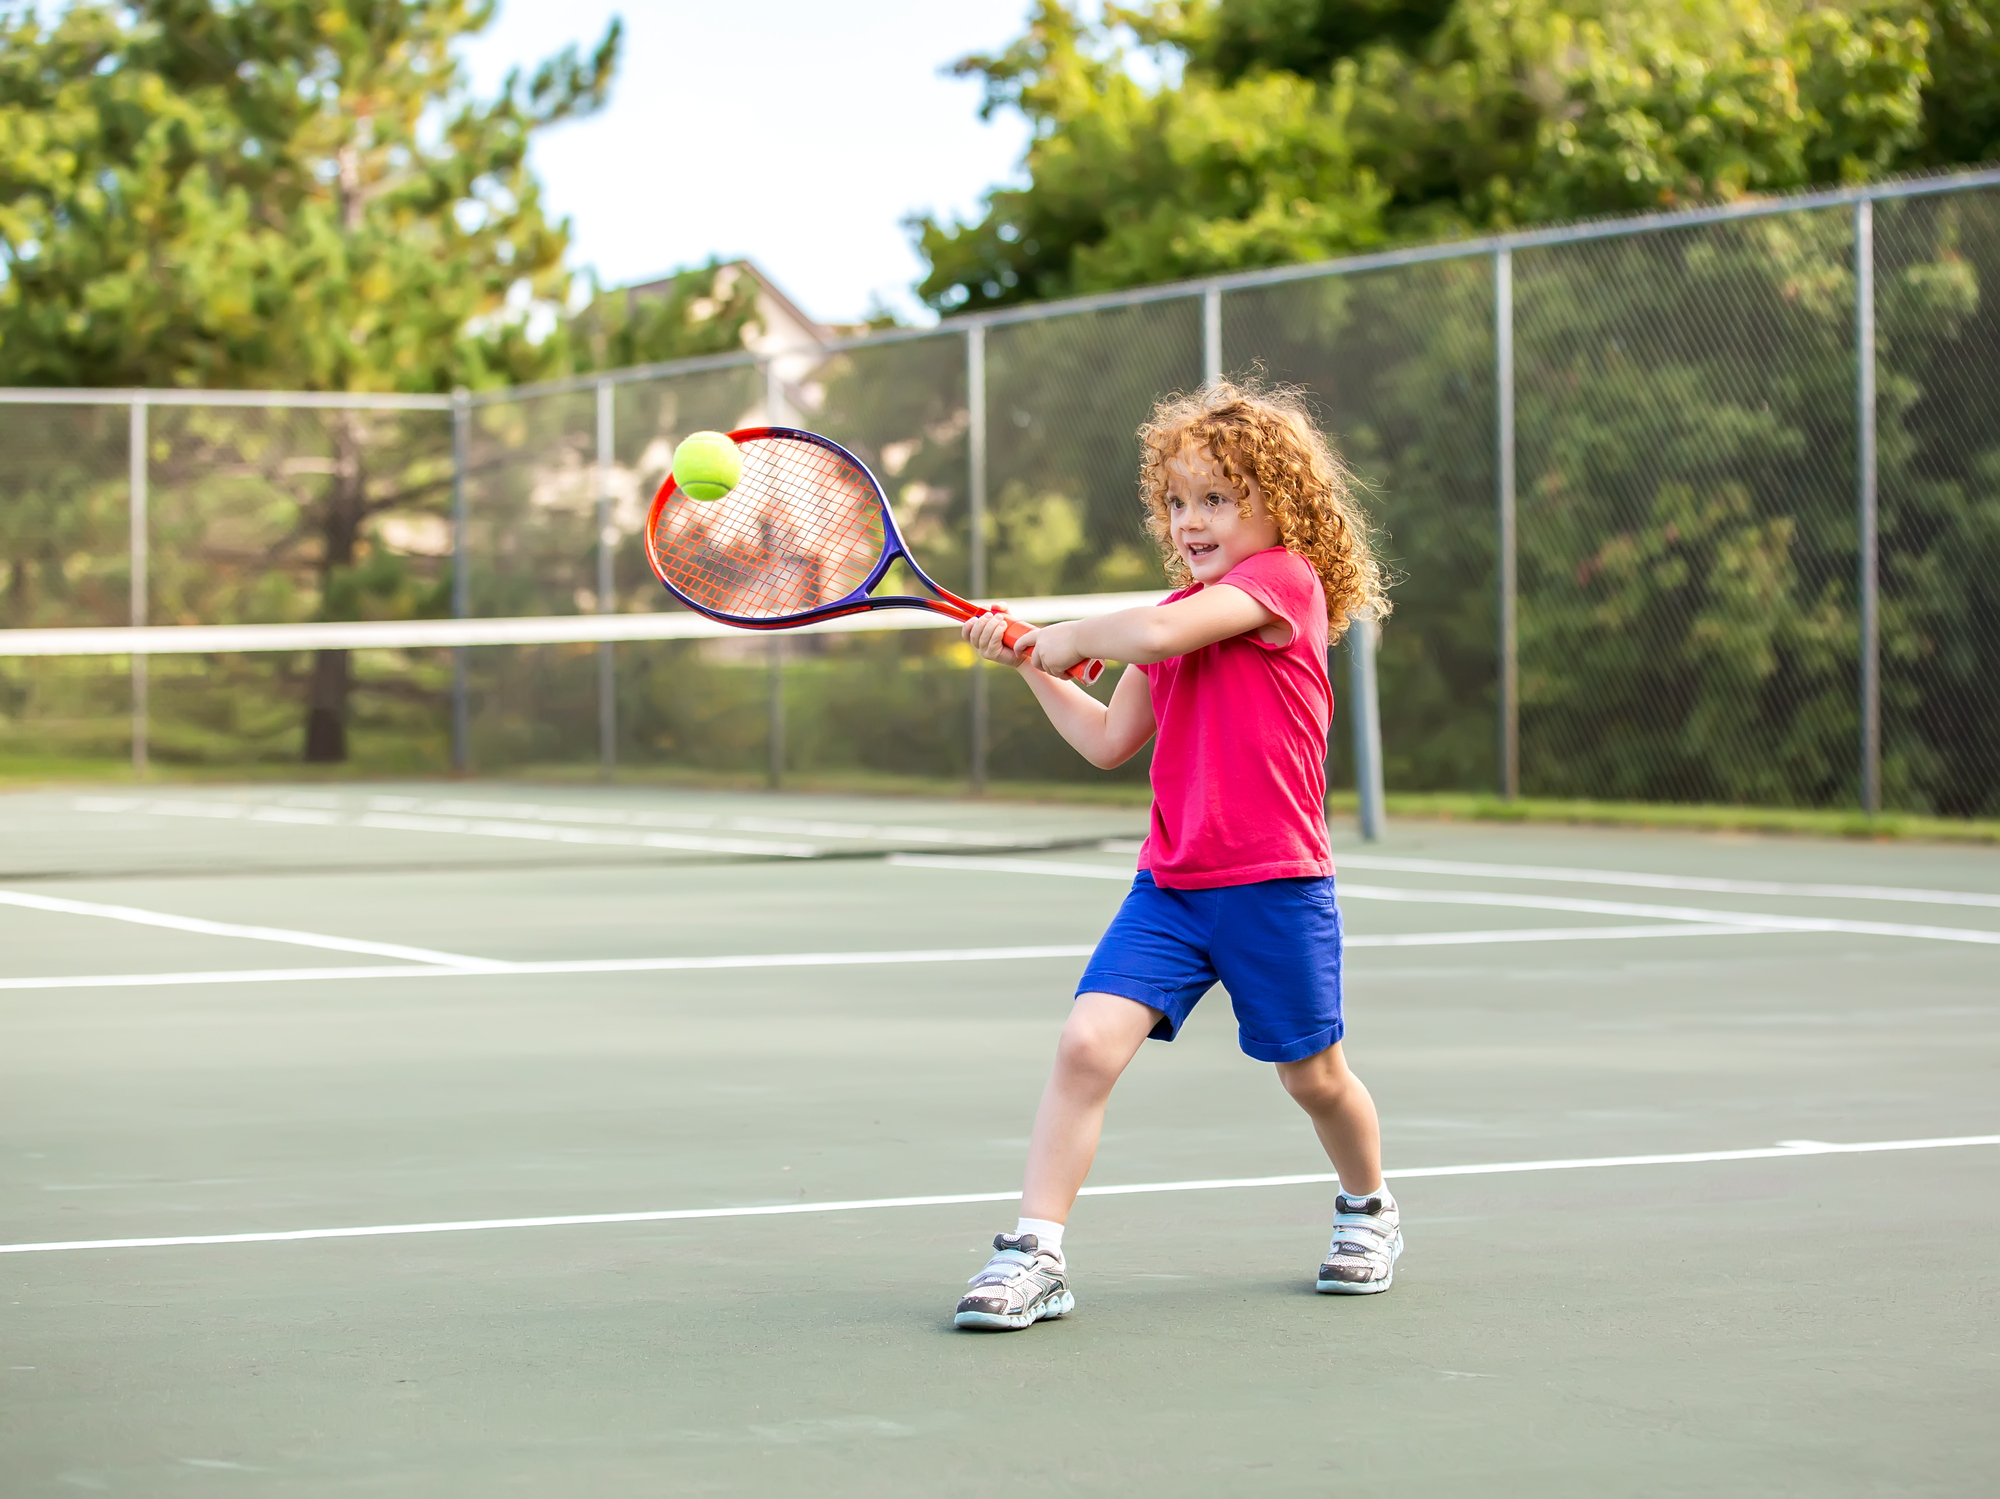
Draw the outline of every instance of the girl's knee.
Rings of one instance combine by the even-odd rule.
[[[1132,1048],[1130,1038],[1118,1030],[1099,1023],[1096,1018],[1081,1011],[1074,1011],[1060,1034],[1057,1051],[1058,1069],[1071,1075],[1107,1083],[1116,1079],[1130,1059]]]
[[[1122,1069],[1119,1048],[1111,1038],[1092,1027],[1073,1024],[1065,1027],[1060,1037],[1057,1052],[1058,1069],[1073,1075],[1101,1079],[1114,1078]]]
[[[1278,1064],[1277,1069],[1282,1084],[1293,1099],[1310,1110],[1337,1105],[1356,1083],[1336,1047],[1298,1062]]]

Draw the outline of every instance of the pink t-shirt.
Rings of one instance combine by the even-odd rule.
[[[1296,554],[1275,546],[1240,562],[1222,581],[1246,593],[1292,627],[1286,646],[1267,646],[1251,632],[1140,669],[1147,673],[1158,729],[1151,770],[1153,797],[1150,829],[1137,863],[1164,889],[1204,889],[1280,878],[1325,877],[1334,871],[1324,818],[1326,753],[1333,703],[1326,663],[1328,632],[1323,586],[1312,565]],[[1170,604],[1201,590],[1198,583],[1162,601]]]

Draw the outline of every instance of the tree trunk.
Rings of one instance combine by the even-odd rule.
[[[359,413],[336,413],[332,422],[334,473],[320,513],[322,540],[319,575],[323,611],[330,619],[339,575],[353,565],[366,510],[366,478],[363,463],[364,440]],[[307,698],[303,761],[316,764],[343,763],[347,758],[347,724],[352,681],[349,654],[346,650],[323,650],[316,653]]]
[[[346,721],[350,680],[349,652],[342,650],[322,650],[316,653],[309,685],[305,733],[304,762],[318,764],[342,763],[347,759]]]

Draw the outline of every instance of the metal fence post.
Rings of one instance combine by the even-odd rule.
[[[1211,386],[1220,381],[1222,373],[1221,290],[1218,286],[1210,285],[1204,288],[1202,298],[1203,362],[1203,382]]]
[[[783,640],[774,633],[769,644],[769,694],[767,714],[767,781],[771,790],[781,789],[785,758],[784,695],[783,674]],[[785,404],[782,380],[774,358],[764,361],[766,425],[782,425]]]
[[[770,788],[777,791],[782,785],[785,762],[785,723],[783,677],[784,641],[780,634],[773,632],[769,644],[768,755],[767,779]]]
[[[452,550],[452,607],[455,620],[469,617],[470,579],[467,492],[466,486],[469,442],[469,393],[461,386],[452,393],[452,487],[451,510]],[[470,773],[469,719],[469,649],[461,645],[453,650],[451,762],[454,774]]]
[[[615,456],[613,384],[602,379],[596,385],[596,422],[598,482],[596,576],[596,602],[599,615],[615,612],[613,550],[616,541],[612,521],[612,473]],[[608,782],[613,778],[616,762],[616,715],[615,644],[602,640],[597,645],[600,778]]]
[[[129,622],[134,629],[148,624],[149,515],[148,476],[148,404],[140,398],[129,406],[128,475]],[[149,687],[148,656],[135,653],[130,658],[131,732],[131,762],[135,780],[146,777],[149,765]]]
[[[968,419],[969,574],[968,590],[974,600],[984,598],[987,584],[985,543],[986,471],[985,327],[975,323],[966,332],[966,376]],[[989,722],[988,680],[983,659],[975,655],[971,668],[971,749],[970,782],[974,794],[983,793],[987,787]]]
[[[1862,196],[1854,205],[1856,468],[1858,524],[1860,791],[1863,810],[1872,816],[1881,810],[1878,473],[1876,439],[1876,339],[1872,200]]]
[[[1352,617],[1347,638],[1350,661],[1350,716],[1353,723],[1357,816],[1362,839],[1373,842],[1381,837],[1385,826],[1384,792],[1378,680],[1375,666],[1380,629],[1372,614],[1364,610]]]
[[[1511,800],[1519,795],[1518,594],[1515,446],[1515,396],[1512,251],[1502,248],[1494,254],[1497,512],[1498,526],[1498,742],[1501,795]]]

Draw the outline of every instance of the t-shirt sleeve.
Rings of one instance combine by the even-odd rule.
[[[1317,577],[1307,560],[1281,547],[1273,547],[1242,561],[1220,581],[1238,589],[1258,601],[1292,628],[1292,641],[1311,638],[1313,611],[1323,609]],[[1269,645],[1252,634],[1249,638],[1268,649],[1282,649],[1286,647]]]

